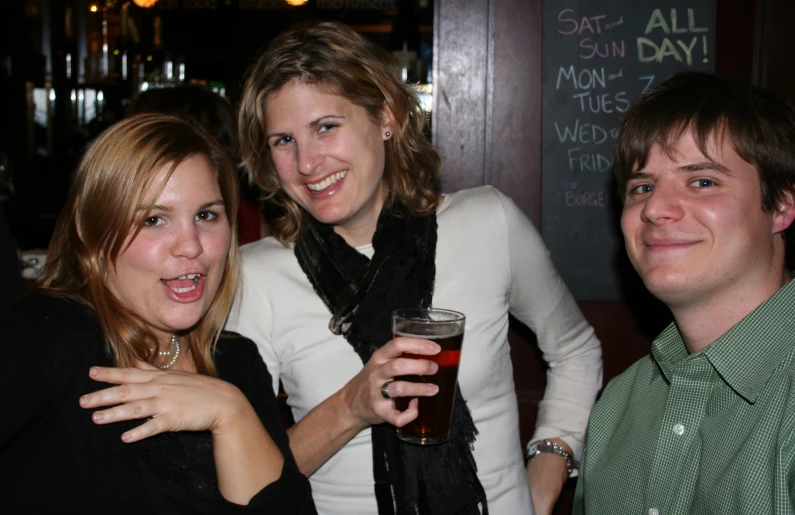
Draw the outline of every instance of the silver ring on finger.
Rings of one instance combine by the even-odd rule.
[[[392,400],[392,398],[389,393],[389,385],[394,381],[392,380],[388,380],[382,385],[381,389],[381,393],[384,398],[388,400]]]

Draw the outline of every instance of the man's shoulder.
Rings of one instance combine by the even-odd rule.
[[[654,358],[650,354],[641,358],[609,382],[594,406],[590,414],[586,450],[591,465],[602,460],[616,437],[621,441],[642,438],[649,434],[650,427],[654,426],[664,408],[668,391],[668,385]]]
[[[647,354],[632,364],[622,373],[610,380],[599,399],[598,404],[606,405],[627,404],[632,397],[643,397],[645,392],[658,380],[663,380],[663,376],[656,362],[651,354]]]

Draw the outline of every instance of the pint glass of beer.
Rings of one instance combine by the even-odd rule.
[[[418,418],[397,430],[398,437],[405,442],[423,445],[438,444],[447,440],[449,432],[457,384],[457,378],[466,318],[462,313],[441,309],[400,309],[393,312],[392,320],[394,337],[400,336],[431,340],[442,346],[439,354],[433,356],[404,354],[404,358],[424,359],[436,362],[439,367],[436,375],[426,376],[399,376],[396,380],[415,382],[429,382],[437,385],[440,389],[434,397],[419,397]],[[402,411],[408,408],[410,398],[395,398],[396,408]]]

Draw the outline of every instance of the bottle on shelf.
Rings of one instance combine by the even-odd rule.
[[[129,15],[130,1],[124,3],[120,6],[119,21],[119,36],[117,45],[114,52],[116,60],[117,79],[121,81],[129,81],[134,78],[133,65],[133,58],[131,48],[131,40],[129,27],[132,21]]]

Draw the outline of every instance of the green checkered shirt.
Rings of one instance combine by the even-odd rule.
[[[639,515],[732,514],[795,515],[795,293],[795,279],[708,347],[690,356],[674,323],[663,331],[652,345],[652,352],[609,383],[591,414],[584,455],[574,502],[574,514]]]

